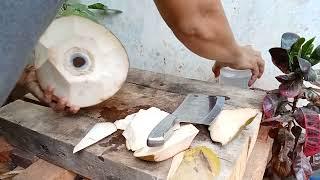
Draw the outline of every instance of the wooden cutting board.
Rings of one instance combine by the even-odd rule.
[[[169,112],[173,112],[183,100],[187,93],[201,93],[211,95],[223,95],[231,98],[227,101],[224,109],[246,108],[244,107],[261,108],[263,93],[249,90],[245,90],[229,87],[221,87],[215,84],[145,71],[135,69],[131,69],[126,83],[118,93],[110,99],[94,107],[87,108],[80,111],[77,115],[67,116],[63,114],[58,114],[46,107],[31,103],[19,100],[5,106],[0,109],[0,129],[2,134],[8,138],[9,142],[19,147],[34,153],[47,161],[92,179],[122,179],[126,180],[165,179],[169,170],[171,163],[171,159],[158,163],[146,162],[133,157],[132,152],[128,151],[125,146],[125,140],[119,130],[115,133],[96,144],[76,154],[72,153],[73,147],[79,142],[95,123],[107,121],[113,122],[137,111],[140,109],[146,109],[153,106]],[[192,146],[203,145],[213,149],[218,155],[221,161],[221,172],[218,179],[241,179],[245,171],[247,160],[255,143],[259,128],[260,119],[257,119],[241,132],[237,138],[227,145],[222,147],[218,144],[214,144],[211,140],[206,126],[196,126],[200,131],[193,142]]]

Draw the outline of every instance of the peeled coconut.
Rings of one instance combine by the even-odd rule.
[[[256,109],[246,108],[241,108],[243,109],[227,110],[223,110],[218,116],[212,125],[209,126],[210,135],[212,140],[215,142],[222,143],[220,144],[224,145],[230,142],[242,129],[253,121],[260,111]]]
[[[127,53],[118,39],[107,29],[103,26],[83,17],[75,16],[68,16],[59,18],[54,20],[41,37],[35,51],[35,65],[37,69],[37,74],[40,85],[44,90],[49,86],[54,87],[54,95],[68,99],[71,104],[80,107],[85,107],[94,105],[106,100],[117,92],[125,81],[127,76],[129,65]]]
[[[136,115],[136,113],[132,113],[134,114],[131,114],[125,117],[124,119],[117,120],[113,123],[116,125],[117,129],[124,130],[126,129],[129,124],[133,120]]]
[[[212,150],[204,146],[197,146],[199,147],[194,147],[178,154],[173,158],[169,172],[166,180],[186,180],[192,179],[207,180],[211,180],[218,175],[219,175],[221,167],[219,158]]]
[[[150,133],[157,124],[166,117],[169,113],[166,112],[159,109],[155,107],[152,107],[146,110],[141,109],[138,113],[136,113],[133,119],[132,118],[130,124],[129,122],[123,133],[123,135],[126,139],[126,145],[128,150],[136,151],[137,150],[143,148],[147,146],[147,139]]]
[[[189,125],[184,125],[179,128],[179,129],[175,130],[173,134],[162,146],[158,147],[151,147],[145,146],[145,147],[134,152],[134,156],[147,161],[162,161],[170,158],[182,151],[186,150],[191,145],[192,141],[198,133],[199,131],[196,127],[191,124],[187,124]]]

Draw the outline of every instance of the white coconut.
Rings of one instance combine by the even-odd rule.
[[[54,88],[54,94],[59,97],[66,97],[72,105],[83,107],[91,106],[99,103],[114,95],[120,88],[125,81],[127,76],[129,65],[127,53],[118,39],[107,29],[103,26],[83,17],[75,16],[69,16],[56,19],[52,22],[40,39],[35,51],[35,65],[37,69],[37,74],[40,85],[44,89],[50,86]]]
[[[117,129],[124,130],[126,129],[128,125],[129,125],[136,115],[136,113],[132,113],[134,114],[131,114],[125,117],[124,119],[117,120],[113,123],[116,125]]]
[[[158,147],[149,147],[147,146],[134,152],[134,156],[144,160],[151,161],[162,161],[170,158],[182,151],[186,150],[191,145],[192,141],[198,133],[199,131],[196,127],[191,124],[187,124],[189,125],[184,125],[179,128],[179,129],[175,130],[173,134],[162,146]]]
[[[91,145],[92,145],[106,137],[112,134],[117,130],[116,126],[112,123],[108,122],[102,122],[104,123],[99,123],[95,124],[85,136],[74,148],[73,153],[75,153]]]
[[[209,129],[211,138],[214,142],[218,142],[224,145],[231,141],[237,134],[239,132],[249,123],[255,118],[260,111],[256,109],[246,108],[242,108],[244,109],[227,110],[223,110],[218,116],[212,125],[209,126]]]
[[[147,110],[145,110],[141,109],[135,116],[128,125],[123,133],[123,135],[126,139],[126,145],[129,151],[130,150],[135,151],[139,149],[143,148],[147,146],[147,139],[150,133],[157,124],[166,117],[169,113],[166,112],[154,107],[152,107]]]

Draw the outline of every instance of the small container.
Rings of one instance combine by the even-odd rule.
[[[248,83],[250,79],[252,74],[250,70],[237,70],[227,67],[225,67],[220,70],[219,83],[220,85],[227,86],[232,86],[245,89],[249,88],[248,85]]]

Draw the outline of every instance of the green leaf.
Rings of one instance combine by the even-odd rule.
[[[315,38],[314,36],[313,38],[307,41],[302,47],[301,53],[301,57],[305,59],[308,59],[311,54],[313,50],[314,45],[312,43],[314,42]]]
[[[301,47],[304,42],[305,42],[305,38],[299,38],[292,46],[289,52],[289,54],[292,58],[296,56],[300,56],[301,51]]]
[[[311,66],[318,64],[320,61],[320,45],[318,46],[317,46],[310,56],[309,62],[313,65]]]
[[[75,4],[68,4],[65,8],[65,9],[59,12],[59,16],[73,16],[71,15],[80,16],[86,18],[87,18],[93,21],[98,22],[97,17],[95,14],[96,13],[91,12],[86,5],[78,3],[73,3]]]
[[[96,4],[88,5],[89,10],[90,9],[95,9],[102,10],[106,10],[109,8],[107,6],[101,3],[94,3]]]

